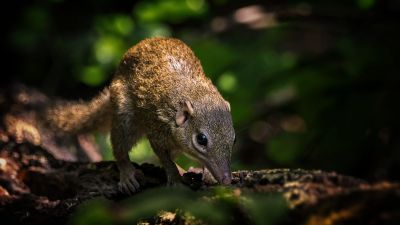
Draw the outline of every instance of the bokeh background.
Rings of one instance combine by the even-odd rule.
[[[123,53],[131,46],[145,38],[156,36],[166,36],[180,38],[189,45],[200,59],[207,75],[211,78],[222,94],[231,104],[233,117],[238,139],[233,156],[233,169],[255,169],[284,167],[328,170],[372,180],[392,179],[399,180],[400,162],[400,79],[399,75],[400,29],[400,2],[387,0],[283,1],[174,0],[134,1],[90,0],[85,1],[43,0],[39,1],[9,1],[1,13],[2,29],[2,68],[1,85],[6,86],[18,82],[35,87],[51,96],[67,99],[88,99],[95,95],[108,84]],[[144,139],[131,154],[132,160],[140,162],[158,162],[147,143]],[[107,136],[98,134],[97,139],[103,150],[105,159],[112,159]],[[178,162],[187,167],[195,164],[185,158],[180,158]]]

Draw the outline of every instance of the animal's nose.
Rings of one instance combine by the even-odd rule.
[[[222,182],[224,185],[228,185],[231,184],[231,174],[229,173],[224,173],[223,176]]]

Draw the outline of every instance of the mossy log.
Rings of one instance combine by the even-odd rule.
[[[65,224],[69,217],[76,207],[88,200],[101,196],[116,201],[129,197],[119,192],[118,185],[118,170],[114,162],[81,163],[58,160],[39,147],[27,143],[17,144],[11,141],[2,144],[0,152],[0,220],[9,224]],[[393,224],[400,221],[400,208],[398,204],[400,197],[400,186],[394,183],[384,182],[370,184],[362,180],[337,174],[333,172],[313,171],[298,169],[268,169],[257,171],[238,171],[233,173],[232,189],[260,193],[281,193],[286,200],[290,211],[283,224],[358,224],[370,222],[374,224]],[[165,174],[162,168],[149,164],[137,165],[143,173],[139,180],[142,186],[141,193],[156,186],[164,186],[166,182]],[[186,173],[184,177],[185,182],[193,191],[204,190],[214,187],[214,184],[203,182],[200,174]],[[170,213],[166,223],[165,214],[161,215],[158,221],[164,221],[167,225],[174,221],[178,224],[182,224],[182,220],[178,220]]]

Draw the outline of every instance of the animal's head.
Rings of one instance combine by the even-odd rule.
[[[232,150],[235,140],[235,134],[231,116],[229,103],[221,98],[216,101],[213,99],[208,99],[201,101],[192,102],[188,101],[182,102],[177,111],[175,118],[176,128],[173,133],[180,148],[187,154],[201,162],[212,174],[219,183],[227,185],[231,183],[231,176],[230,163]]]

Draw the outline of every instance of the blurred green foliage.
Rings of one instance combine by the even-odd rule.
[[[136,4],[134,9],[134,13],[139,21],[144,23],[149,22],[167,22],[178,23],[182,22],[186,19],[194,17],[198,17],[204,15],[207,10],[207,6],[204,0],[160,0],[156,1],[142,1]]]
[[[140,193],[124,201],[118,202],[118,207],[115,202],[108,201],[103,198],[95,199],[85,203],[78,208],[77,212],[70,220],[70,224],[78,225],[89,224],[136,224],[141,221],[154,221],[155,217],[162,212],[170,212],[178,214],[182,219],[187,221],[195,219],[199,222],[188,223],[190,224],[234,224],[239,222],[236,217],[240,218],[240,214],[247,214],[243,217],[248,219],[248,221],[240,221],[260,225],[267,225],[276,224],[282,221],[287,210],[285,202],[281,195],[273,195],[251,194],[243,193],[239,195],[233,190],[219,187],[210,192],[193,192],[188,188],[159,188]]]
[[[296,167],[332,170],[369,179],[400,179],[398,174],[400,162],[400,104],[400,79],[398,70],[400,46],[399,14],[400,4],[396,1],[355,0],[321,1],[314,0],[278,2],[274,1],[178,0],[130,1],[79,1],[47,0],[48,1],[12,2],[8,11],[15,17],[4,17],[2,21],[8,21],[5,27],[3,73],[9,75],[1,79],[5,85],[17,81],[36,86],[51,95],[74,99],[81,98],[88,99],[108,84],[124,51],[142,39],[155,36],[170,36],[180,38],[189,45],[200,59],[206,73],[230,103],[238,138],[232,160],[234,169],[250,169],[274,167]],[[138,162],[157,162],[147,141],[143,139],[132,152],[131,159]],[[97,139],[102,148],[106,159],[112,159],[108,137],[99,135]],[[186,168],[195,164],[183,157],[177,160]],[[103,214],[101,206],[91,213]],[[249,200],[248,209],[254,208]],[[109,220],[100,220],[108,225]]]

